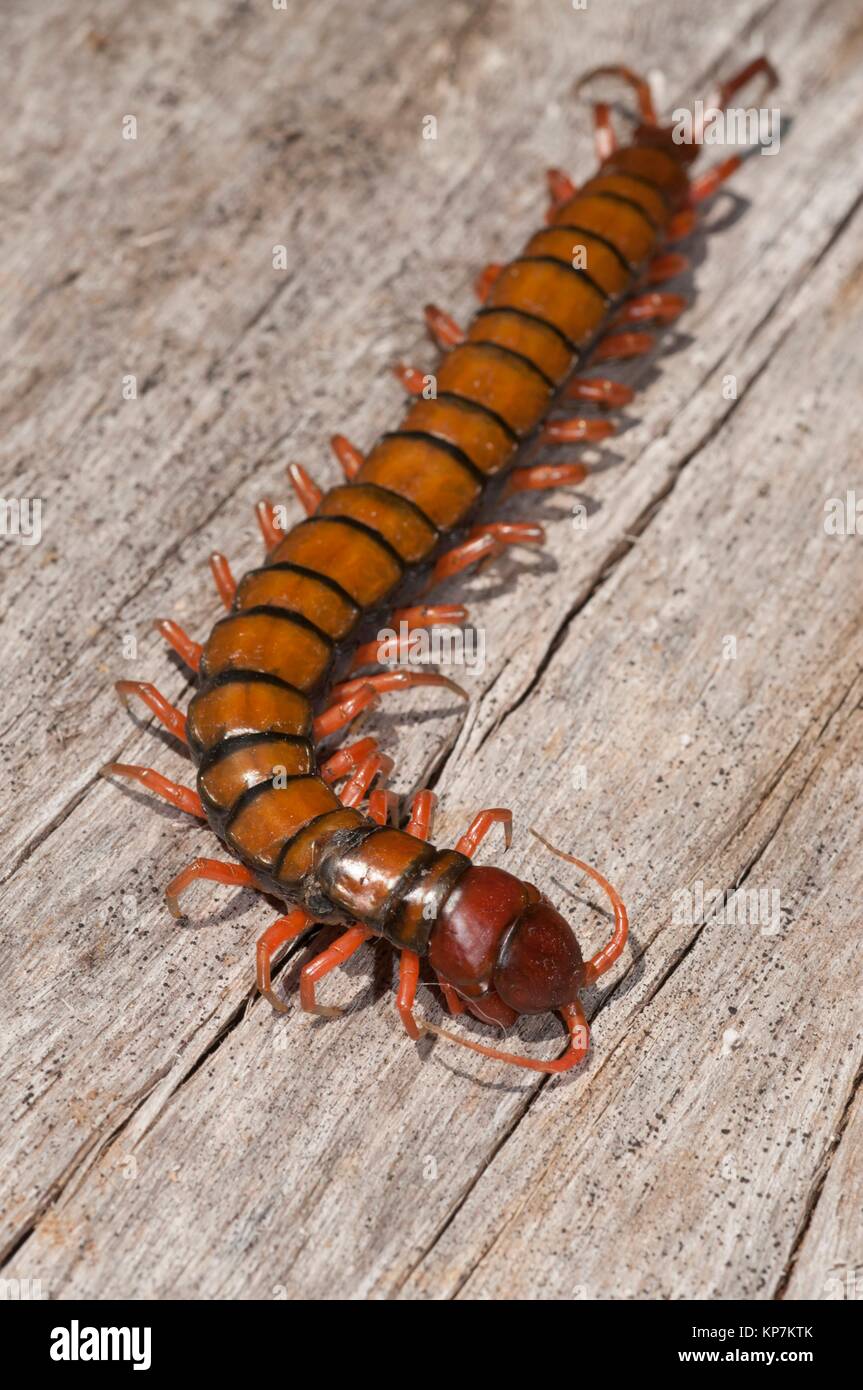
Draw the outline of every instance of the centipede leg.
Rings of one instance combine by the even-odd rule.
[[[589,1028],[580,1001],[560,1007],[559,1011],[567,1028],[568,1044],[563,1054],[556,1059],[547,1062],[509,1053],[480,1044],[459,1036],[430,1023],[423,1022],[422,1029],[487,1057],[523,1068],[549,1074],[559,1074],[573,1068],[583,1060],[589,1050]]]
[[[406,827],[406,833],[422,840],[428,840],[431,830],[436,802],[435,794],[428,789],[424,789],[416,794],[412,803],[410,818]]]
[[[452,985],[436,972],[438,982],[442,991],[449,1013],[453,1016],[457,1016],[465,1012],[465,1006],[457,992]]]
[[[335,702],[313,721],[313,734],[316,743],[346,727],[364,710],[376,703],[378,697],[376,691],[371,687],[370,680],[366,680],[350,682],[351,690],[345,691],[343,687],[337,690]]]
[[[153,625],[160,634],[190,668],[196,672],[199,670],[203,647],[188,636],[182,628],[172,620],[157,620]]]
[[[712,197],[722,184],[741,167],[743,161],[741,156],[732,156],[709,169],[693,180],[690,186],[688,198],[689,205],[694,206]]]
[[[330,443],[334,453],[346,477],[350,482],[358,474],[365,461],[363,453],[344,436],[339,433],[331,437]]]
[[[540,433],[540,442],[545,443],[599,442],[616,434],[616,426],[609,420],[600,418],[570,417],[571,418],[551,420]]]
[[[292,462],[287,467],[288,476],[297,497],[307,515],[313,515],[319,506],[323,496],[322,490],[314,482],[306,470],[301,464]]]
[[[655,343],[654,335],[644,332],[624,332],[612,334],[601,341],[593,351],[592,361],[606,361],[625,360],[643,355],[651,351]]]
[[[411,949],[405,949],[400,952],[398,990],[396,1000],[396,1006],[405,1030],[415,1042],[422,1036],[422,1030],[414,1018],[413,1011],[419,976],[420,957]]]
[[[651,292],[637,296],[624,305],[613,321],[617,324],[628,324],[648,321],[671,322],[680,315],[687,306],[687,302],[683,296],[672,293]]]
[[[575,378],[566,386],[564,393],[567,398],[594,403],[601,408],[622,408],[632,401],[635,393],[631,387],[608,378],[596,377]]]
[[[577,463],[564,463],[540,465],[515,469],[508,477],[503,492],[504,497],[523,491],[539,491],[580,484],[588,475],[588,470],[584,465]]]
[[[649,263],[645,277],[646,283],[652,285],[661,284],[676,277],[689,269],[691,262],[685,255],[675,252],[669,252],[658,255]]]
[[[551,222],[559,209],[567,202],[575,196],[578,190],[576,186],[566,173],[558,168],[553,167],[546,170],[546,176],[549,193],[549,203],[546,216],[547,222]]]
[[[433,304],[427,304],[424,310],[426,325],[433,340],[440,349],[446,350],[459,344],[465,340],[465,333],[452,317]]]
[[[413,1011],[419,978],[420,960],[419,955],[409,949],[404,949],[399,956],[399,976],[396,1006],[406,1032],[416,1042],[422,1035],[422,1031],[414,1018]],[[415,796],[412,806],[410,819],[406,828],[407,833],[425,841],[430,833],[436,798],[430,790],[423,790]]]
[[[487,298],[495,282],[500,275],[504,267],[502,263],[493,262],[484,267],[474,282],[474,291],[479,301],[484,302]]]
[[[167,887],[165,891],[165,899],[171,914],[176,918],[180,918],[182,914],[179,907],[179,897],[193,881],[202,880],[242,887],[257,887],[256,879],[249,869],[240,864],[230,863],[210,858],[197,858],[176,876]]]
[[[354,772],[366,758],[378,749],[377,741],[371,737],[365,737],[337,751],[320,764],[319,773],[323,780],[329,784],[350,773]]]
[[[215,551],[210,557],[209,562],[211,570],[218,593],[226,609],[231,610],[236,594],[237,585],[225,555]]]
[[[184,787],[170,780],[155,770],[135,765],[128,765],[120,763],[108,763],[99,770],[99,775],[103,777],[119,776],[136,781],[175,807],[202,820],[207,818],[198,793],[190,788]]]
[[[398,799],[395,793],[385,788],[377,788],[370,793],[367,811],[368,817],[383,827],[388,824],[390,820],[394,818],[397,810]]]
[[[315,991],[317,983],[333,970],[343,965],[373,933],[361,926],[355,926],[350,928],[327,949],[304,966],[300,974],[300,1002],[304,1011],[330,1019],[340,1017],[345,1011],[339,1007],[317,1005]]]
[[[421,605],[395,610],[387,623],[391,630],[400,630],[403,622],[409,631],[430,628],[438,625],[450,627],[459,626],[467,621],[469,611],[461,605]],[[357,647],[350,664],[351,670],[390,659],[393,638],[378,638]]]
[[[276,919],[259,937],[256,944],[256,978],[257,988],[261,995],[267,999],[275,1011],[282,1013],[288,1012],[288,1004],[273,991],[271,975],[274,957],[284,944],[294,939],[303,932],[312,919],[310,915],[304,908],[298,907],[285,916]]]
[[[666,231],[666,239],[668,243],[674,243],[685,239],[691,234],[695,227],[697,219],[694,209],[690,208],[685,208],[673,216],[668,224]]]
[[[132,696],[139,698],[168,730],[172,734],[184,743],[187,743],[186,716],[177,708],[169,703],[154,685],[145,682],[133,681],[117,681],[114,687],[123,705],[127,707]]]
[[[334,687],[333,692],[340,701],[368,687],[374,692],[383,693],[398,690],[402,690],[418,686],[441,686],[449,689],[464,699],[468,698],[467,692],[452,679],[435,672],[395,670],[356,678]]]
[[[387,776],[394,766],[392,758],[377,751],[366,757],[346,784],[339,797],[344,806],[351,807],[358,806],[365,796],[374,779],[379,775]]]
[[[512,812],[504,807],[481,810],[475,817],[468,829],[461,837],[455,847],[457,852],[472,858],[485,836],[495,824],[501,824],[504,830],[505,848],[509,850],[512,839]]]
[[[276,508],[265,498],[256,504],[255,511],[261,533],[268,552],[276,546],[284,537],[284,533],[276,519]]]
[[[766,80],[761,95],[762,99],[779,81],[777,72],[765,55],[761,55],[746,65],[730,78],[720,85],[714,104],[722,108],[726,107],[732,97],[754,77],[763,74]]]
[[[598,101],[594,106],[594,141],[596,153],[600,163],[604,163],[616,151],[618,144],[611,120],[611,109],[608,103]]]

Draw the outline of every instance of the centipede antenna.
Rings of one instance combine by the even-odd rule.
[[[614,931],[609,942],[585,964],[585,985],[590,984],[610,967],[622,952],[628,936],[628,914],[620,894],[597,869],[583,861],[555,847],[539,831],[531,827],[529,832],[555,855],[579,868],[597,883],[607,895],[612,905],[615,921]]]

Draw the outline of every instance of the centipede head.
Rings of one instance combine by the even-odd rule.
[[[509,1026],[519,1014],[543,1013],[574,1002],[584,982],[584,961],[574,933],[564,918],[535,886],[500,869],[488,866],[473,866],[467,870],[443,908],[430,941],[430,964],[460,992],[470,1010],[481,1019]]]

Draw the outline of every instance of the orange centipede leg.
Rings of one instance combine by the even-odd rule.
[[[505,849],[510,849],[512,838],[512,812],[504,807],[481,810],[475,817],[468,829],[461,837],[455,847],[457,852],[472,858],[483,839],[495,824],[502,824],[504,833]]]
[[[419,369],[402,364],[396,364],[393,368],[393,373],[396,378],[411,395],[421,395],[426,385],[427,374],[422,373]]]
[[[587,84],[599,77],[616,77],[630,86],[635,93],[642,123],[648,126],[656,126],[657,118],[649,83],[646,79],[624,65],[603,65],[589,70],[581,75],[574,88],[575,94],[579,94]]]
[[[406,949],[401,952],[399,959],[399,976],[396,1006],[406,1032],[416,1042],[422,1035],[422,1030],[415,1020],[413,1011],[419,978],[420,958],[414,951]],[[406,828],[406,833],[426,841],[430,833],[436,799],[432,791],[424,790],[418,793],[413,800],[410,819]]]
[[[262,996],[266,998],[277,1012],[284,1013],[288,1011],[288,1004],[276,994],[272,986],[272,966],[275,955],[283,945],[299,936],[313,920],[310,915],[303,907],[297,907],[288,914],[277,919],[266,929],[258,939],[256,945],[256,981],[258,990]]]
[[[405,1030],[415,1042],[422,1036],[422,1030],[415,1020],[413,1012],[419,976],[420,957],[411,949],[405,949],[400,952],[398,988],[396,1006]]]
[[[598,101],[594,106],[594,140],[596,153],[600,163],[605,162],[617,150],[618,144],[611,120],[611,109],[608,103]]]
[[[391,757],[377,751],[366,757],[346,784],[339,798],[344,806],[355,807],[362,801],[376,776],[381,775],[385,777],[391,772],[394,765]]]
[[[436,802],[435,794],[427,788],[415,794],[412,804],[410,818],[406,827],[406,833],[423,840],[428,840],[431,830]]]
[[[319,775],[329,784],[356,770],[364,760],[378,749],[377,741],[371,737],[364,737],[352,744],[338,750],[319,765]]]
[[[669,252],[658,255],[649,263],[645,277],[646,283],[652,285],[661,284],[683,273],[689,269],[691,263],[688,257],[680,253],[674,252]]]
[[[669,243],[674,243],[685,239],[691,234],[695,227],[697,219],[694,209],[686,207],[671,218],[666,231],[666,238]]]
[[[345,695],[336,698],[335,702],[313,721],[313,737],[317,742],[346,727],[363,711],[375,703],[378,697],[368,680],[351,682],[353,688]]]
[[[544,527],[540,523],[530,522],[502,522],[498,523],[483,523],[473,528],[469,538],[478,539],[484,536],[489,536],[496,542],[503,545],[518,544],[544,544],[546,539]]]
[[[276,519],[276,508],[265,498],[256,504],[255,511],[263,539],[268,551],[274,548],[284,537],[284,533]]]
[[[170,704],[154,685],[145,682],[124,680],[116,682],[114,687],[122,704],[128,708],[130,697],[135,696],[142,700],[171,734],[187,744],[186,717],[177,707]]]
[[[725,82],[720,85],[715,104],[720,107],[725,107],[733,96],[755,76],[764,74],[765,82],[760,97],[762,98],[777,85],[779,78],[775,69],[765,55],[761,55],[746,65]]]
[[[553,167],[545,171],[549,194],[549,203],[547,211],[547,221],[551,221],[556,214],[559,208],[575,196],[578,190],[576,186],[566,173],[558,168]]]
[[[136,781],[175,807],[202,820],[207,818],[198,793],[190,788],[184,787],[170,780],[153,769],[119,763],[108,763],[99,770],[99,775],[107,778],[114,775]]]
[[[425,321],[429,332],[436,345],[443,350],[456,346],[465,340],[465,333],[453,318],[433,304],[427,304],[424,310]]]
[[[398,805],[398,799],[395,793],[385,788],[375,788],[369,796],[367,812],[368,817],[382,826],[387,825],[390,820],[395,818]]]
[[[209,562],[214,581],[218,592],[224,606],[227,610],[231,609],[236,595],[237,585],[228,561],[224,555],[215,551],[210,557]]]
[[[300,976],[300,1002],[304,1011],[330,1019],[342,1016],[344,1009],[317,1005],[315,990],[316,984],[330,972],[344,964],[373,933],[362,926],[357,925],[348,929],[327,949],[303,967]]]
[[[516,469],[509,475],[504,488],[503,495],[508,496],[522,491],[547,490],[563,486],[577,485],[587,477],[589,470],[581,463],[564,463],[560,464],[546,464]]]
[[[312,515],[317,509],[323,497],[322,491],[314,482],[303,466],[299,463],[291,462],[287,468],[288,476],[297,497],[307,515]]]
[[[170,912],[176,919],[182,916],[179,905],[179,897],[193,881],[203,880],[242,887],[258,887],[255,878],[251,871],[242,864],[230,863],[210,858],[197,858],[176,876],[166,888],[165,897]]]
[[[604,361],[623,360],[643,355],[651,351],[655,342],[653,335],[645,332],[624,332],[610,335],[598,344],[592,355],[594,361]]]
[[[154,627],[190,668],[198,672],[204,647],[189,637],[182,628],[172,620],[158,620],[154,622]]]
[[[465,1011],[465,1006],[457,992],[453,986],[441,976],[435,972],[447,1006],[449,1013],[454,1016],[461,1014]]]
[[[505,267],[502,263],[493,262],[488,264],[477,277],[474,283],[474,290],[477,298],[482,302],[486,300],[494,284]]]
[[[741,166],[743,161],[741,156],[731,156],[706,171],[694,180],[690,186],[688,198],[689,205],[694,206],[710,198],[726,180],[734,174]]]
[[[394,627],[405,621],[410,628],[428,628],[436,625],[459,626],[468,621],[468,611],[463,605],[442,605],[421,605],[396,609],[391,616],[390,622]]]
[[[559,1058],[547,1062],[512,1054],[480,1044],[459,1036],[428,1022],[423,1022],[421,1026],[424,1030],[492,1059],[505,1062],[527,1069],[549,1074],[559,1074],[573,1068],[583,1060],[589,1048],[589,1030],[583,1010],[579,1002],[561,1006],[559,1011],[567,1027],[568,1043],[566,1050]]]
[[[441,686],[449,689],[465,699],[469,698],[465,690],[449,678],[436,672],[408,671],[399,669],[366,676],[347,681],[333,688],[332,693],[342,701],[369,686],[374,692],[382,693],[420,686]]]
[[[670,322],[677,318],[687,306],[686,298],[678,294],[651,291],[637,296],[624,305],[613,321],[616,325],[651,321]]]
[[[467,621],[467,609],[460,605],[441,605],[433,606],[422,605],[397,610],[391,615],[388,626],[393,630],[401,631],[401,624],[406,623],[408,632],[439,625],[450,627],[460,625]],[[380,637],[356,647],[349,669],[355,670],[390,658],[393,639]]]
[[[541,431],[540,438],[542,443],[600,442],[616,433],[616,427],[610,420],[600,418],[569,417],[571,418],[551,420]]]
[[[564,388],[565,397],[594,403],[602,408],[622,408],[631,402],[635,393],[631,387],[607,378],[594,377],[590,378],[575,378]]]
[[[330,443],[334,453],[346,477],[350,481],[359,473],[365,461],[363,453],[344,436],[340,434],[336,434],[331,437]]]
[[[478,562],[493,555],[501,554],[503,546],[487,533],[457,545],[439,557],[434,566],[428,588],[433,587]]]

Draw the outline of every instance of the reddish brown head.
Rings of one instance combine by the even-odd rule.
[[[584,870],[607,892],[615,912],[615,931],[605,947],[585,963],[572,928],[538,888],[498,868],[470,866],[443,905],[429,942],[429,962],[442,980],[453,987],[476,1018],[508,1028],[519,1015],[560,1010],[570,1032],[570,1045],[562,1057],[547,1063],[505,1054],[447,1033],[443,1034],[475,1050],[540,1071],[564,1071],[581,1059],[587,1050],[587,1028],[578,999],[578,992],[612,964],[624,947],[628,928],[626,910],[617,892],[595,869],[568,855],[553,851]],[[428,1024],[429,1031],[443,1032]]]
[[[566,921],[537,889],[499,868],[471,866],[445,904],[431,936],[429,958],[434,969],[457,989],[477,1017],[509,1025],[517,1015],[550,1011],[575,1001],[584,981],[584,963],[576,938]]]

